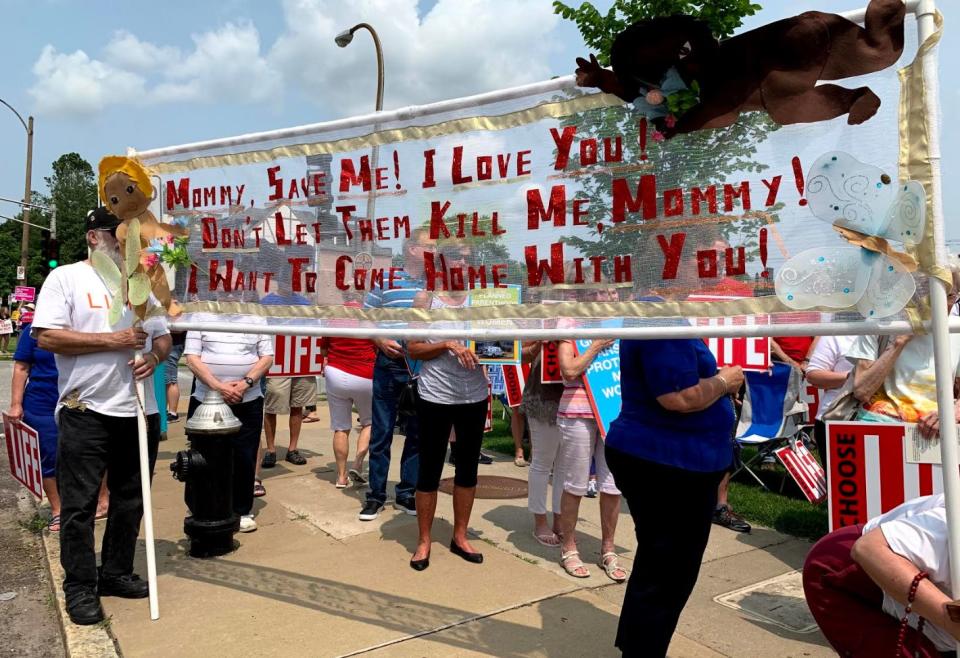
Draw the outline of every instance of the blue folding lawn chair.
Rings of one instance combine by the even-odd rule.
[[[747,461],[742,460],[734,475],[745,469],[765,490],[769,488],[751,468],[774,456],[776,450],[788,444],[803,422],[807,407],[800,399],[802,373],[786,364],[774,363],[770,372],[745,372],[746,391],[737,428],[735,439],[741,447],[750,446],[758,451]]]

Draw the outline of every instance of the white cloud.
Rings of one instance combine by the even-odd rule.
[[[144,98],[144,79],[140,76],[91,58],[82,49],[69,54],[59,53],[52,45],[46,45],[32,68],[38,80],[29,91],[36,103],[38,113],[57,115],[92,114],[101,111],[109,104],[142,102]]]
[[[554,47],[550,35],[558,21],[547,0],[520,2],[512,0],[439,0],[426,16],[418,16],[417,0],[284,0],[284,30],[267,49],[251,21],[226,24],[192,36],[194,48],[189,52],[170,45],[151,43],[126,30],[116,31],[96,60],[79,50],[70,55],[59,53],[53,45],[47,45],[34,65],[35,83],[31,90],[39,112],[84,114],[97,112],[109,104],[172,103],[278,103],[294,92],[340,117],[373,111],[376,86],[376,62],[369,33],[359,30],[352,44],[341,50],[332,38],[343,29],[367,20],[376,27],[383,45],[386,72],[385,109],[467,95],[544,79],[551,75],[546,61]]]

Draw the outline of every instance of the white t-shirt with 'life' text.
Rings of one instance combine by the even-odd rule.
[[[63,329],[86,333],[108,333],[132,327],[136,317],[131,309],[127,308],[116,325],[109,325],[108,317],[112,296],[104,282],[88,262],[79,262],[54,269],[45,280],[38,297],[32,329]],[[134,350],[114,350],[75,355],[55,354],[59,374],[58,387],[60,395],[57,410],[63,405],[66,398],[75,396],[89,410],[109,416],[126,417],[136,416],[137,404],[132,366],[127,363],[134,358]],[[151,350],[153,339],[169,334],[165,316],[160,315],[146,319],[142,327],[147,336],[143,351],[144,355]],[[146,415],[158,413],[152,377],[144,379],[144,410]],[[156,301],[151,296],[151,303],[156,306]]]

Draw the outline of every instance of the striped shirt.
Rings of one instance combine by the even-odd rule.
[[[209,369],[212,375],[222,382],[229,382],[243,379],[260,357],[274,355],[273,337],[265,334],[250,334],[201,331],[187,331],[184,354],[198,356]],[[244,393],[242,402],[248,402],[262,396],[261,387],[255,384]],[[202,401],[209,387],[196,377],[196,387],[192,397]],[[235,316],[229,319],[247,322],[263,322],[263,320],[241,316]]]
[[[367,295],[364,301],[364,308],[409,308],[413,307],[416,295],[425,288],[423,279],[412,277],[404,271],[394,272],[392,283],[384,282],[384,287],[378,286],[373,288]]]

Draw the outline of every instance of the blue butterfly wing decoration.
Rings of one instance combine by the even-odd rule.
[[[799,310],[820,306],[830,308],[856,308],[865,318],[882,318],[894,315],[904,308],[916,291],[916,284],[912,275],[903,265],[882,254],[857,246],[848,245],[805,250],[788,260],[781,268],[775,280],[776,294],[786,306]],[[919,244],[925,227],[925,190],[919,182],[894,183],[880,168],[861,162],[849,154],[836,151],[824,154],[812,164],[806,184],[806,196],[810,210],[818,218],[836,226],[910,245]]]

